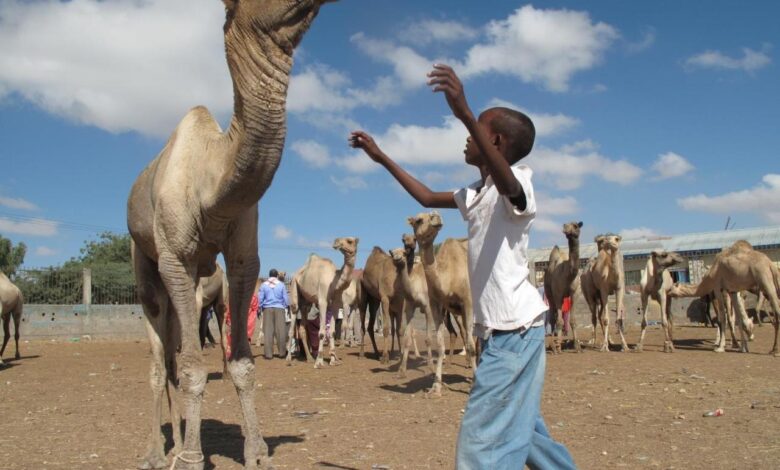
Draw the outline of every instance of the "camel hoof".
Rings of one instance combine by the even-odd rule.
[[[442,398],[441,384],[435,384],[427,391],[426,392],[425,397],[428,398]]]
[[[276,468],[272,463],[272,459],[269,457],[263,457],[259,458],[259,466],[255,467],[259,470],[275,470]],[[247,467],[245,467],[245,470],[254,470]]]
[[[167,461],[164,455],[152,455],[150,454],[143,458],[139,463],[137,467],[140,470],[148,470],[165,468],[169,467]]]
[[[319,369],[323,367],[324,363],[322,359],[317,359],[315,362],[314,367],[315,369]]]
[[[643,345],[639,344],[635,345],[633,352],[643,352]]]
[[[716,353],[724,353],[726,349],[718,347],[713,350]]]
[[[388,364],[389,362],[389,355],[385,354],[383,354],[380,360],[380,363],[383,364]]]
[[[609,347],[606,345],[605,345],[601,347],[599,351],[602,352],[609,352]]]
[[[404,372],[399,372],[396,374],[396,378],[401,379],[405,379],[406,377],[406,373]]]

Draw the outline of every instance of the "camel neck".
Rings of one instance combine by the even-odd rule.
[[[430,290],[436,293],[436,295],[440,297],[442,292],[442,289],[437,269],[438,269],[437,261],[435,257],[432,243],[420,244],[421,255],[425,276]]]
[[[579,237],[568,237],[569,256],[570,266],[572,271],[576,274],[579,268],[579,261],[580,257],[579,250]]]
[[[339,276],[336,282],[335,288],[337,291],[341,291],[347,288],[351,280],[354,269],[355,261],[355,254],[344,254],[344,263],[340,271]]]
[[[267,38],[260,38],[236,25],[225,33],[226,55],[234,90],[234,113],[227,134],[227,156],[221,170],[214,211],[221,214],[239,212],[257,202],[268,188],[280,163],[286,132],[286,103],[288,87],[293,59]]]

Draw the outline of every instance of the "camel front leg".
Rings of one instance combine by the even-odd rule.
[[[601,326],[603,335],[603,339],[602,344],[600,351],[603,352],[609,352],[609,319],[608,296],[602,295],[601,303],[599,313],[599,319]]]
[[[749,338],[752,334],[752,323],[748,316],[745,308],[744,299],[739,292],[731,293],[736,312],[738,314],[739,324],[739,328],[741,339],[740,352],[748,353],[748,344]]]
[[[555,314],[555,319],[554,332],[552,352],[554,354],[560,354],[562,351],[561,340],[562,342],[562,335],[563,323],[562,308],[554,303],[553,306]]]
[[[414,312],[414,306],[409,304],[411,302],[405,302],[405,306],[402,310],[399,329],[400,337],[401,356],[399,361],[398,378],[406,378],[407,362],[412,339],[412,329],[409,323]]]
[[[715,310],[718,310],[718,320],[721,326],[720,329],[720,335],[718,339],[718,343],[714,351],[715,352],[720,353],[725,352],[725,344],[726,340],[725,329],[727,322],[726,318],[728,315],[727,311],[731,308],[729,296],[723,296],[723,292],[719,289],[715,289],[715,301],[718,306]]]
[[[444,316],[448,313],[436,304],[431,304],[432,315],[436,332],[436,336],[438,353],[434,374],[434,381],[432,386],[425,395],[429,396],[440,397],[442,392],[442,368],[444,359],[446,355],[444,336],[444,332],[446,329]]]
[[[583,352],[577,334],[577,325],[574,313],[574,296],[572,293],[572,301],[569,313],[568,319],[569,329],[572,333],[575,348],[575,352],[579,353]]]
[[[637,352],[643,352],[643,342],[645,337],[647,325],[647,316],[649,307],[648,296],[646,293],[642,292],[641,296],[642,312],[641,329],[639,341],[634,350]]]
[[[2,348],[0,348],[0,365],[3,365],[2,356],[10,339],[10,314],[6,313],[2,317],[4,336],[3,341]]]
[[[464,315],[464,323],[465,335],[463,336],[464,340],[464,347],[466,348],[467,360],[473,372],[476,372],[476,350],[473,335],[474,320],[473,319],[473,307],[470,300],[464,303],[463,309]]]
[[[311,353],[311,348],[309,342],[308,329],[308,312],[303,312],[301,316],[301,320],[298,326],[298,334],[303,346],[304,352],[307,362],[313,362],[314,359]]]
[[[383,322],[382,326],[383,336],[383,345],[382,354],[380,362],[386,365],[389,361],[389,353],[390,341],[394,338],[391,338],[391,326],[390,301],[388,297],[383,297],[381,300],[382,318]]]
[[[427,367],[431,368],[433,364],[432,353],[433,331],[434,329],[434,322],[430,306],[423,306],[426,320],[426,337],[427,357],[427,361],[426,363]]]
[[[662,326],[665,335],[664,350],[665,353],[670,353],[674,352],[673,337],[673,323],[671,318],[670,299],[665,291],[661,290],[658,295],[658,300],[660,307]]]
[[[625,329],[625,316],[624,293],[624,287],[621,286],[617,288],[615,295],[616,299],[616,309],[617,313],[616,318],[616,324],[621,341],[622,346],[621,351],[628,351],[629,349],[624,335]]]

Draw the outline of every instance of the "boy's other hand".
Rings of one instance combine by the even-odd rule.
[[[350,147],[363,149],[366,154],[373,160],[377,162],[381,162],[383,154],[371,136],[367,133],[363,131],[354,131],[350,134],[349,141]]]
[[[473,118],[471,111],[466,100],[462,84],[460,80],[451,67],[444,64],[434,64],[434,69],[428,73],[428,85],[433,86],[433,92],[444,92],[448,104],[455,116],[462,121]]]

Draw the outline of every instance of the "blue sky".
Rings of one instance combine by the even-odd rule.
[[[345,144],[349,130],[359,127],[372,133],[391,156],[436,190],[454,189],[474,180],[478,173],[462,164],[465,129],[451,118],[445,100],[424,86],[425,74],[433,61],[448,61],[462,75],[469,104],[477,111],[498,103],[520,107],[534,118],[540,135],[528,163],[534,170],[540,214],[530,239],[535,248],[563,242],[561,223],[582,219],[586,239],[607,230],[637,237],[722,229],[729,215],[738,227],[780,225],[780,170],[778,166],[780,95],[776,48],[780,45],[780,3],[713,1],[704,6],[694,2],[574,2],[372,1],[342,0],[324,7],[298,50],[290,89],[287,145],[281,166],[260,205],[260,253],[263,273],[272,267],[294,271],[311,252],[338,259],[330,244],[337,236],[359,236],[359,267],[373,246],[398,247],[407,217],[422,210],[391,178]],[[84,241],[104,230],[125,231],[125,203],[132,182],[159,150],[187,108],[204,103],[224,125],[231,115],[231,90],[222,44],[223,7],[218,0],[76,0],[69,2],[4,0],[0,8],[0,234],[29,245],[26,267],[55,265],[77,254]],[[465,226],[456,211],[445,211],[442,238],[465,236]]]

